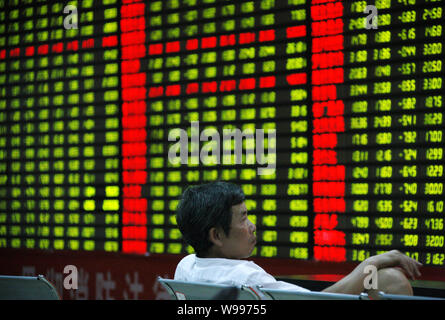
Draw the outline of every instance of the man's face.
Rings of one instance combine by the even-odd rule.
[[[240,204],[232,206],[232,218],[230,230],[228,235],[223,234],[221,239],[222,243],[222,247],[220,249],[221,254],[226,258],[235,259],[241,259],[249,257],[255,247],[256,241],[255,230],[256,232],[256,226],[250,222],[247,216],[247,209],[244,202]]]

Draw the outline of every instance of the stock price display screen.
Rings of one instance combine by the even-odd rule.
[[[192,252],[183,242],[174,217],[178,199],[187,186],[218,180],[235,182],[244,189],[250,220],[256,224],[258,243],[253,256],[326,261],[356,261],[395,248],[430,266],[444,266],[444,126],[443,122],[444,2],[440,0],[388,0],[360,1],[316,0],[260,0],[256,1],[198,0],[138,1],[92,0],[62,2],[3,0],[0,9],[0,248],[75,250],[99,250],[129,253],[181,253]],[[242,142],[226,139],[226,132],[241,132]]]

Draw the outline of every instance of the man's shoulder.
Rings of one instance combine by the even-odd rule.
[[[180,260],[179,264],[190,263],[190,262],[194,262],[196,258],[196,255],[194,254],[190,254],[185,256]]]
[[[177,266],[177,270],[179,268],[186,269],[190,269],[196,261],[196,255],[194,254],[189,254],[181,259]]]
[[[243,282],[247,281],[252,278],[261,277],[266,273],[262,268],[253,262],[248,260],[231,259],[221,258],[196,258],[196,266],[202,273],[206,273],[213,278],[213,277],[217,275],[223,278],[236,279]]]
[[[233,259],[223,258],[200,258],[195,256],[193,261],[198,265],[196,266],[207,267],[213,267],[232,268],[261,269],[261,267],[260,267],[253,262],[248,260]]]
[[[189,281],[198,281],[223,282],[230,281],[228,282],[239,281],[244,282],[251,278],[266,273],[263,269],[251,261],[234,259],[218,258],[202,258],[198,257],[194,254],[186,256],[178,263],[175,274],[175,279]]]
[[[194,258],[195,254],[190,254],[181,259],[176,268],[174,278],[176,280],[187,280],[187,276],[193,268]]]

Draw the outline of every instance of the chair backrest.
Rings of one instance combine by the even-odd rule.
[[[59,296],[53,285],[49,282],[41,275],[36,277],[28,276],[0,276],[0,300],[60,300]]]
[[[361,299],[359,295],[342,294],[321,292],[317,292],[311,291],[307,292],[301,291],[292,291],[288,290],[270,289],[260,288],[261,291],[272,299],[275,300],[359,300]]]
[[[174,300],[208,300],[219,299],[220,294],[223,290],[227,290],[231,288],[236,291],[237,300],[261,300],[261,294],[257,288],[254,288],[242,286],[235,286],[235,287],[226,285],[196,282],[187,282],[157,277],[158,281],[164,286]]]

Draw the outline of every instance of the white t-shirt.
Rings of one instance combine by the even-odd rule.
[[[270,289],[274,289],[300,291],[310,291],[310,290],[282,281],[277,281],[275,278],[253,262],[252,261],[220,258],[199,258],[194,254],[190,254],[182,259],[177,266],[174,278],[175,280],[195,282],[205,282],[235,286],[239,286],[243,285],[250,286],[256,286],[260,285],[265,288]]]

